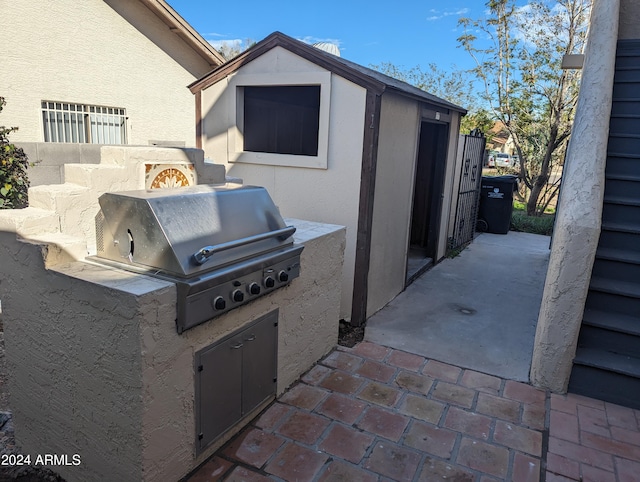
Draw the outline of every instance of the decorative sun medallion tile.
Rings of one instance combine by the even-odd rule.
[[[197,185],[195,167],[191,164],[145,164],[145,185],[146,189],[172,188]]]

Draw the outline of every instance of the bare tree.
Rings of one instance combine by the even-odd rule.
[[[474,89],[473,82],[468,72],[454,68],[450,71],[441,70],[435,63],[431,63],[425,68],[418,66],[407,69],[386,62],[379,65],[371,65],[370,67],[380,72],[410,84],[436,96],[461,106],[468,110],[468,114],[461,119],[461,132],[466,133],[478,128],[488,136],[490,136],[489,130],[494,124],[490,114],[478,101],[478,96]]]
[[[586,37],[591,0],[547,0],[533,1],[523,6],[516,6],[515,0],[490,0],[486,3],[487,17],[479,20],[464,18],[459,21],[465,32],[457,41],[474,59],[476,66],[472,71],[484,87],[483,97],[494,117],[502,122],[512,138],[520,160],[519,177],[522,182],[522,194],[527,201],[527,215],[541,215],[559,190],[560,178],[552,178],[553,168],[563,163],[565,149],[570,134],[579,87],[580,72],[575,70],[561,70],[561,63],[564,55],[582,52]]]
[[[223,41],[219,43],[216,47],[217,51],[223,56],[225,60],[229,60],[235,57],[243,52],[252,46],[256,43],[254,40],[248,39],[243,40],[245,41]]]

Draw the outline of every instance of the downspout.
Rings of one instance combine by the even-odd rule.
[[[558,392],[566,392],[570,376],[600,233],[605,180],[605,171],[619,20],[620,0],[593,0],[588,40],[578,102],[564,168],[562,194],[558,208],[550,257],[536,332],[530,377],[532,385]]]
[[[195,120],[196,132],[195,134],[196,148],[202,149],[202,105],[201,100],[202,90],[198,90],[194,95],[195,99]]]

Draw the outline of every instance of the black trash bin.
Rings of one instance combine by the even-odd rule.
[[[517,185],[517,176],[511,175],[505,175],[503,176],[483,176],[481,180],[481,192],[477,226],[479,231],[485,231],[496,234],[507,234],[510,228],[513,203],[513,194]]]

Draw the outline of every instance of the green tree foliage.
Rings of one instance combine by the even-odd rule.
[[[27,175],[28,159],[23,150],[10,143],[7,136],[18,128],[13,127],[7,128],[0,125],[0,209],[24,208],[28,205],[27,191],[29,184]],[[0,113],[6,103],[4,97],[0,97]]]
[[[561,178],[552,176],[554,166],[561,165],[570,133],[579,89],[580,72],[575,70],[561,70],[561,61],[565,54],[581,53],[586,39],[591,0],[543,0],[533,1],[523,6],[517,6],[515,0],[488,0],[486,18],[475,20],[464,18],[459,21],[465,32],[457,41],[475,59],[476,67],[471,71],[484,87],[482,97],[494,118],[502,122],[513,140],[520,162],[521,193],[527,201],[527,215],[541,215],[548,204],[557,195]]]
[[[467,115],[462,118],[461,127],[461,133],[467,133],[475,129],[479,129],[487,135],[494,122],[490,113],[478,103],[478,95],[474,90],[473,79],[467,72],[455,69],[450,72],[439,69],[437,65],[433,63],[428,64],[427,68],[417,66],[407,69],[395,65],[391,63],[383,63],[379,65],[372,65],[371,68],[397,79],[410,84],[436,96],[458,105],[468,110]]]

